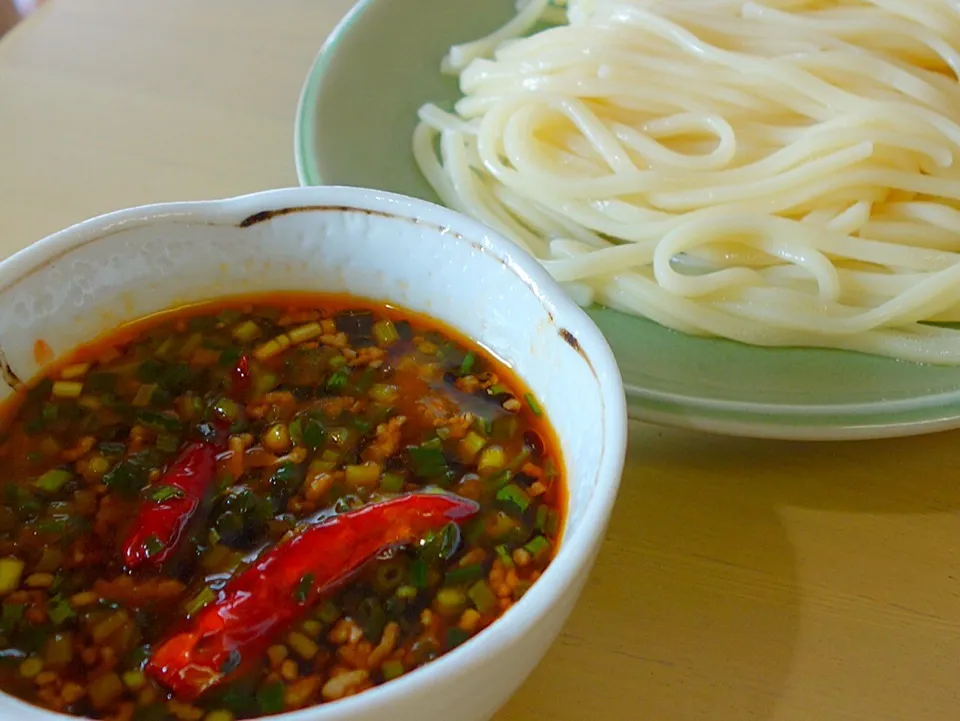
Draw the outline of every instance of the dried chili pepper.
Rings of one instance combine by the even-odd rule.
[[[187,526],[212,489],[216,473],[217,455],[222,449],[222,441],[199,441],[185,444],[159,481],[146,488],[147,498],[142,504],[123,544],[123,556],[126,567],[131,570],[147,562],[158,565],[164,563],[176,549]]]
[[[480,509],[474,501],[444,493],[413,493],[324,520],[270,550],[226,585],[216,600],[187,621],[184,627],[161,643],[146,664],[145,672],[187,702],[236,673],[243,663],[259,656],[285,628],[318,600],[351,578],[363,565],[388,548],[413,542],[428,532],[473,516]]]

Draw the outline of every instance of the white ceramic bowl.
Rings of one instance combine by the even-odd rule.
[[[514,368],[538,397],[562,444],[570,497],[568,517],[558,556],[531,590],[495,624],[453,652],[404,677],[343,701],[274,717],[286,721],[481,721],[492,716],[531,672],[560,631],[582,589],[604,535],[620,479],[625,452],[626,414],[622,383],[610,349],[595,326],[530,257],[489,229],[452,211],[417,200],[381,192],[341,187],[314,187],[271,191],[222,201],[163,204],[125,210],[96,218],[59,232],[0,263],[0,337],[6,380],[29,379],[40,371],[32,348],[42,338],[58,356],[119,324],[181,303],[244,293],[284,290],[345,292],[427,313],[480,341]],[[0,718],[40,721],[65,718],[0,694]],[[0,398],[10,395],[10,385],[0,383]]]

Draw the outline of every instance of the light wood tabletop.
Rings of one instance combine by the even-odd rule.
[[[634,424],[622,489],[609,534],[586,591],[562,636],[530,679],[497,717],[497,721],[709,720],[714,721],[949,721],[960,717],[960,433],[879,442],[804,444],[727,439]],[[9,254],[57,229],[95,214],[145,202],[222,197],[295,183],[292,146],[294,111],[302,79],[324,38],[352,0],[54,0],[0,41],[0,254]]]

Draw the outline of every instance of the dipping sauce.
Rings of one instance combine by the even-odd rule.
[[[217,721],[263,716],[338,700],[401,676],[447,653],[490,625],[526,592],[554,557],[561,534],[565,493],[559,448],[538,402],[499,359],[424,316],[342,296],[283,294],[192,306],[145,319],[95,341],[19,392],[4,409],[0,459],[5,471],[0,488],[0,689],[41,707],[99,719]]]

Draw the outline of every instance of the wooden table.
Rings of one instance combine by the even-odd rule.
[[[832,445],[774,443],[718,438],[633,424],[628,465],[609,536],[581,602],[562,636],[536,672],[498,716],[498,721],[693,721],[836,721],[948,721],[959,718],[960,600],[960,435]],[[352,2],[348,0],[55,0],[0,41],[0,255],[7,255],[54,230],[94,214],[150,201],[209,198],[296,184],[292,155],[292,123],[301,81],[323,38]]]

